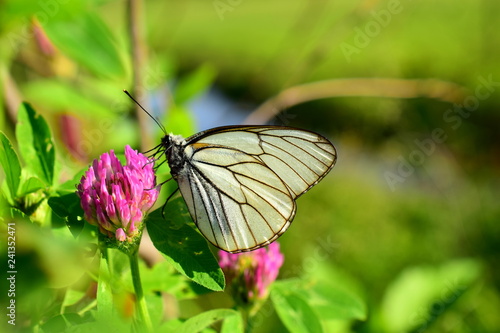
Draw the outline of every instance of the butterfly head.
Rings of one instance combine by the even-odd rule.
[[[171,135],[167,134],[162,137],[160,146],[162,150],[163,149],[166,150],[170,149],[171,143],[172,142]]]
[[[163,136],[161,140],[161,144],[160,145],[161,149],[167,152],[173,149],[173,147],[178,146],[184,146],[186,145],[186,141],[183,137],[179,135],[168,134],[164,136]]]

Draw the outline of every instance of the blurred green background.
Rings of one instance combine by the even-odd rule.
[[[317,131],[330,138],[339,152],[337,166],[314,190],[298,200],[298,213],[288,232],[280,240],[286,258],[281,277],[322,274],[324,280],[339,274],[361,294],[367,306],[367,320],[345,322],[334,316],[324,324],[327,331],[384,332],[498,332],[500,328],[500,240],[499,169],[500,77],[499,54],[500,2],[494,0],[394,1],[315,1],[293,0],[148,1],[12,0],[0,3],[0,127],[13,141],[17,110],[21,101],[27,101],[50,122],[59,154],[60,182],[66,181],[103,152],[129,144],[145,151],[158,143],[162,133],[153,121],[134,111],[134,105],[121,91],[128,88],[163,124],[167,131],[187,136],[218,125],[268,122]],[[179,307],[187,316],[225,303],[215,294],[196,301],[183,302]],[[268,313],[259,332],[284,331],[275,314]]]

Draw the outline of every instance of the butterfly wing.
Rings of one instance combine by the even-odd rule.
[[[247,126],[245,127],[221,127],[200,133],[188,139],[184,152],[187,162],[186,167],[177,177],[179,187],[194,220],[202,234],[214,245],[228,252],[250,251],[267,245],[279,237],[289,226],[295,214],[296,208],[295,199],[313,186],[326,175],[336,162],[336,152],[334,146],[325,138],[315,133],[287,127],[269,126]]]

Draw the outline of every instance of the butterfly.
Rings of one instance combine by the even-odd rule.
[[[296,213],[296,199],[307,191],[325,177],[335,164],[337,155],[335,147],[328,139],[316,133],[296,128],[280,126],[227,126],[208,129],[185,139],[181,136],[168,134],[163,137],[153,156],[166,155],[172,177],[177,181],[180,192],[196,225],[205,238],[216,247],[228,252],[235,253],[255,250],[270,244],[288,229]]]
[[[150,150],[154,162],[165,155],[172,177],[177,181],[179,190],[198,229],[207,240],[215,246],[227,252],[234,253],[252,251],[270,244],[288,229],[296,213],[296,199],[315,185],[328,174],[335,164],[337,157],[336,149],[330,141],[319,134],[310,131],[284,126],[230,126],[218,127],[200,132],[186,139],[178,135],[167,134],[163,125],[137,102],[125,89],[127,95],[144,111],[151,117],[165,134],[158,146]]]

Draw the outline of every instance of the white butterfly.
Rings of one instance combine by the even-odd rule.
[[[336,159],[336,151],[331,142],[322,136],[313,132],[288,127],[274,126],[227,126],[212,129],[198,133],[186,139],[175,135],[165,135],[155,155],[165,153],[173,177],[178,183],[179,188],[195,223],[207,240],[220,249],[233,253],[255,250],[271,243],[287,230],[296,213],[296,199],[320,181],[334,166]]]

